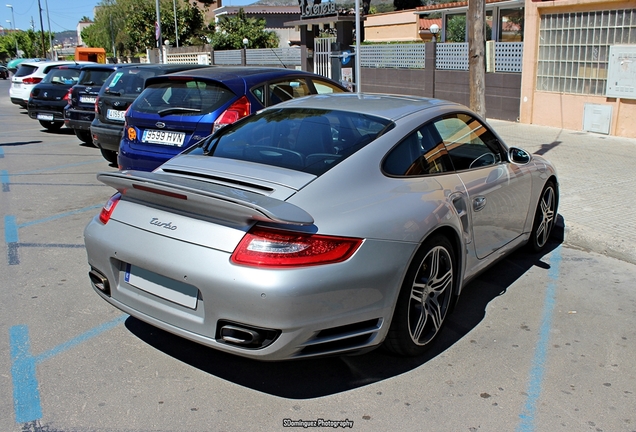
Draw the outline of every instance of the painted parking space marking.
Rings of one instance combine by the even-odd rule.
[[[1,171],[0,172],[0,181],[2,185],[2,192],[9,192],[10,190],[10,180],[8,172],[9,171],[3,170]]]
[[[36,356],[32,356],[28,327],[24,325],[16,325],[9,329],[11,360],[11,372],[13,387],[13,393],[14,411],[16,423],[26,423],[42,419],[42,408],[38,382],[36,372],[37,365],[59,354],[95,337],[104,332],[113,328],[127,320],[128,315],[122,315],[117,318],[92,329],[72,339]]]
[[[2,147],[0,147],[0,158],[4,158],[4,149],[3,151]]]
[[[37,174],[67,168],[99,163],[103,163],[103,160],[99,159],[94,160],[70,164],[61,165],[35,170],[16,173],[9,175],[8,171],[4,170],[0,171],[0,182],[2,185],[2,192],[10,192],[10,176],[20,176]],[[13,184],[36,185],[51,185],[51,183],[15,183]],[[4,158],[4,152],[0,146],[0,158]],[[75,184],[68,184],[68,186],[79,186]],[[78,185],[81,186],[96,186],[91,184],[89,185]]]
[[[7,260],[9,265],[17,265],[20,263],[19,256],[19,247],[43,247],[66,248],[83,248],[84,244],[66,244],[54,243],[50,244],[42,243],[19,243],[18,229],[52,221],[93,210],[103,207],[100,205],[95,205],[67,212],[33,221],[17,224],[15,216],[11,215],[6,215],[4,219],[5,235],[5,242],[7,246]]]
[[[560,273],[561,255],[561,247],[557,247],[553,252],[550,259],[550,269],[548,273],[549,280],[544,301],[544,307],[538,339],[536,346],[531,369],[529,373],[527,393],[527,398],[520,416],[520,422],[517,427],[517,432],[530,432],[536,430],[536,414],[537,406],[541,393],[542,386],[546,368],[546,364],[550,334],[552,326],[552,318],[555,306],[557,285]]]

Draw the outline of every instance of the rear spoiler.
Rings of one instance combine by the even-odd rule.
[[[96,179],[118,190],[123,196],[135,201],[140,201],[225,220],[240,222],[259,221],[297,225],[310,225],[314,223],[313,217],[299,207],[283,201],[248,191],[223,185],[165,174],[130,170],[130,171],[99,173]]]

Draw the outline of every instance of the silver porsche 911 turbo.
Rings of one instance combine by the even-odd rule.
[[[467,282],[507,253],[524,244],[537,252],[546,245],[557,216],[558,183],[554,167],[542,158],[505,144],[485,122],[464,106],[441,100],[389,95],[332,94],[296,99],[264,110],[224,128],[150,173],[131,171],[100,173],[98,179],[118,190],[85,229],[85,239],[92,286],[103,299],[132,316],[177,335],[226,352],[261,360],[278,360],[366,351],[381,345],[400,355],[419,355],[431,344]]]

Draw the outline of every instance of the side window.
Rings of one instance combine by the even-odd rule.
[[[252,93],[260,103],[264,106],[265,104],[265,89],[262,85],[252,89]]]
[[[313,82],[317,94],[322,94],[341,93],[344,91],[339,88],[331,83],[318,80],[314,79]]]
[[[387,174],[402,176],[419,176],[423,175],[444,173],[453,170],[452,164],[446,149],[435,127],[431,124],[427,124],[411,134],[389,153],[384,162],[384,170]]]
[[[311,93],[310,89],[305,80],[299,78],[271,83],[268,85],[269,99],[269,106],[277,104],[281,102],[310,95]]]
[[[435,129],[441,137],[451,159],[455,170],[468,170],[496,164],[502,162],[501,148],[494,134],[479,121],[470,115],[460,113],[447,116],[434,122]]]

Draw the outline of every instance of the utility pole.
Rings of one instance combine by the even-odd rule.
[[[44,30],[42,16],[42,11],[41,2],[42,1],[38,0],[39,15],[41,28],[41,33],[42,53],[42,58],[46,58],[46,52],[44,34]]]
[[[468,29],[469,35],[468,39],[469,49],[469,75],[470,97],[470,108],[482,117],[486,117],[485,94],[485,0],[468,0]]]
[[[164,63],[162,52],[163,41],[162,40],[161,20],[160,13],[160,4],[159,0],[156,0],[156,31],[155,35],[157,40],[158,53],[159,59],[159,63]]]

